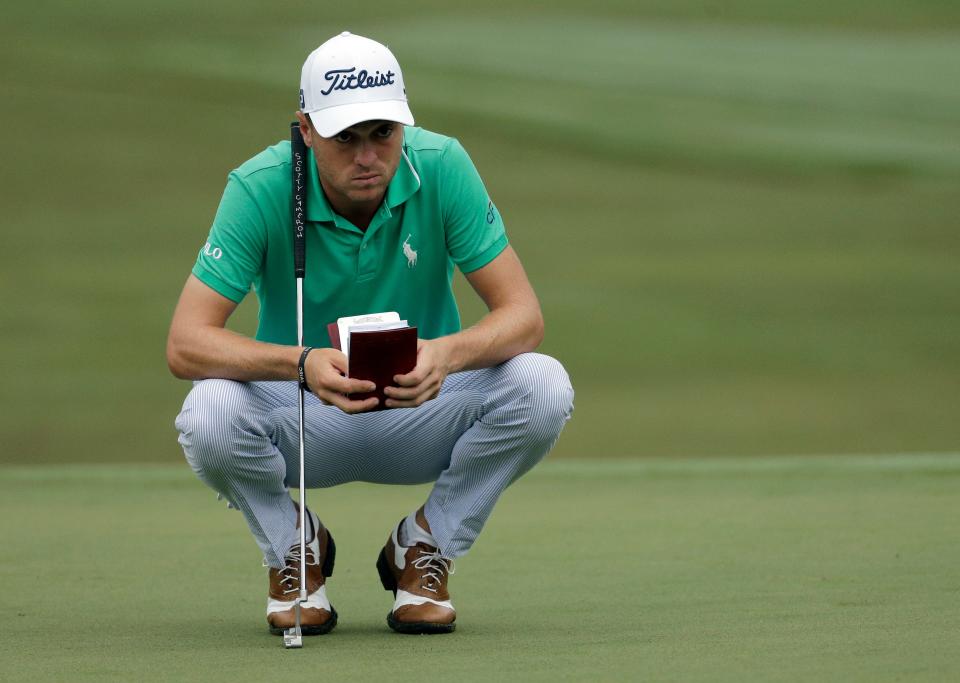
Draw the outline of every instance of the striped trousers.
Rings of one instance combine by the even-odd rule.
[[[307,393],[305,407],[305,486],[315,489],[356,481],[389,484],[433,483],[424,511],[443,556],[460,557],[472,546],[502,492],[549,452],[573,410],[573,391],[567,373],[556,359],[537,353],[524,353],[496,367],[448,375],[438,397],[418,407],[349,415]],[[195,383],[176,421],[181,446],[194,472],[243,514],[269,566],[280,568],[290,547],[297,542],[296,507],[286,488],[299,486],[298,390],[295,381],[245,382],[209,378]]]

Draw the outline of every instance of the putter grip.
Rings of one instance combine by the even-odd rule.
[[[302,279],[305,275],[305,217],[307,202],[306,175],[307,149],[300,131],[299,123],[293,122],[291,126],[292,189],[292,212],[294,235],[294,265],[295,277]]]

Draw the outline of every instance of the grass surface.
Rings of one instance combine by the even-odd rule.
[[[696,460],[547,461],[507,492],[472,553],[460,561],[451,585],[459,615],[459,630],[449,637],[405,637],[392,634],[384,624],[391,598],[380,588],[373,564],[392,524],[421,501],[424,489],[351,485],[309,495],[338,539],[338,564],[329,590],[342,622],[330,636],[309,639],[301,652],[286,652],[264,625],[265,570],[238,512],[229,511],[183,466],[0,467],[0,514],[6,522],[0,569],[0,679],[41,681],[166,680],[270,680],[296,669],[329,680],[521,680],[834,681],[953,680],[960,674],[955,622],[960,609],[960,552],[953,540],[960,516],[956,503],[960,455],[923,456],[730,458]]]
[[[187,387],[168,375],[163,358],[166,328],[177,296],[206,234],[228,170],[287,133],[303,58],[321,40],[347,27],[390,43],[402,62],[414,113],[421,125],[460,137],[479,167],[541,298],[547,322],[545,350],[565,362],[577,391],[577,413],[556,450],[557,457],[868,452],[955,450],[960,437],[960,229],[960,89],[960,4],[945,1],[797,3],[672,1],[577,3],[421,2],[379,8],[238,2],[39,2],[10,4],[0,31],[0,201],[4,208],[4,248],[0,254],[0,352],[7,361],[0,393],[0,459],[9,463],[179,460],[171,425]],[[252,301],[238,313],[235,327],[251,333],[255,312]],[[467,323],[481,314],[479,305],[460,287]]]

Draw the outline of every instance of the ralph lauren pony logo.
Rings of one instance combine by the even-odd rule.
[[[325,89],[321,91],[321,95],[328,95],[335,90],[342,90],[365,89],[395,84],[394,78],[396,74],[390,70],[383,74],[377,70],[372,76],[367,70],[363,69],[356,73],[356,66],[346,69],[336,69],[325,72],[324,79],[331,84]]]
[[[413,234],[408,234],[408,236],[402,245],[402,250],[403,254],[407,259],[407,264],[408,268],[414,268],[417,264],[418,256],[418,252],[412,248],[409,242]]]

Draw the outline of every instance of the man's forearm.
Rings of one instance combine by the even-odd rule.
[[[522,353],[536,350],[543,338],[544,329],[542,316],[538,305],[527,305],[515,304],[492,310],[475,325],[460,332],[437,340],[443,345],[447,359],[448,373],[494,366]]]
[[[297,378],[297,365],[301,351],[300,347],[279,345],[257,341],[227,329],[208,326],[204,326],[173,335],[168,339],[167,354],[168,364],[172,373],[182,379],[197,379],[220,378],[242,381],[289,380]]]

